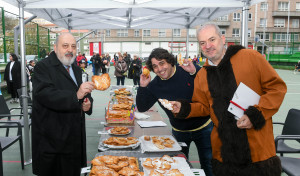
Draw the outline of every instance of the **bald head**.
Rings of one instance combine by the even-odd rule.
[[[54,50],[58,58],[62,63],[64,65],[70,65],[74,62],[76,55],[76,49],[77,49],[76,45],[76,41],[73,35],[69,33],[63,33],[56,39],[56,43],[54,46]]]

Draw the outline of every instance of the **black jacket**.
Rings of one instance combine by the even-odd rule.
[[[73,64],[72,67],[78,86],[74,82],[71,77],[54,52],[52,52],[50,56],[38,62],[35,68],[35,73],[33,79],[33,101],[32,124],[32,151],[33,173],[37,175],[55,175],[59,172],[69,170],[68,175],[73,176],[81,174],[77,172],[73,172],[75,167],[79,172],[80,170],[80,168],[86,166],[86,145],[85,122],[85,113],[82,112],[81,108],[82,100],[78,101],[77,96],[77,92],[82,82],[82,76],[81,69],[77,66]],[[94,101],[89,94],[88,96],[87,96],[92,103]],[[86,114],[92,114],[92,108]],[[63,165],[59,168],[55,167],[60,164]]]
[[[14,85],[16,89],[20,89],[21,87],[21,65],[19,61],[15,61],[14,65],[13,65],[11,73],[12,75],[12,79],[13,85]],[[9,77],[10,66],[11,62],[9,62],[6,66],[4,74],[4,79],[6,82],[10,82]],[[11,91],[10,84],[7,84],[8,88],[8,93],[12,93],[9,91]]]

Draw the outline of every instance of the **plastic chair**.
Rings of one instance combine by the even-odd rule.
[[[18,141],[19,141],[20,149],[21,163],[22,171],[24,168],[24,159],[23,148],[22,135],[21,130],[22,132],[21,125],[19,122],[13,122],[9,121],[11,122],[0,122],[0,124],[2,124],[0,128],[6,128],[6,126],[10,126],[11,124],[16,125],[18,129],[17,136],[4,137],[0,137],[0,157],[1,161],[0,168],[0,176],[3,176],[3,165],[2,152],[11,146]]]
[[[0,119],[7,118],[7,121],[5,122],[19,122],[21,125],[21,127],[24,127],[24,123],[23,116],[22,114],[18,114],[14,115],[9,112],[14,109],[21,109],[19,108],[13,108],[9,109],[3,96],[4,95],[0,95]],[[18,126],[16,124],[12,123],[9,124],[1,125],[0,126],[1,129],[4,125],[6,129],[6,138],[9,134],[9,129],[12,128],[17,128]],[[12,121],[11,118],[12,117],[21,117],[19,118],[21,119]],[[29,119],[28,121],[29,127],[31,124],[31,119]],[[22,131],[21,132],[22,134]]]
[[[272,124],[279,124],[283,125],[283,127],[282,134],[277,136],[275,139],[276,152],[281,154],[280,155],[281,163],[283,172],[290,176],[299,176],[300,170],[300,159],[298,158],[284,157],[283,154],[286,153],[300,153],[300,147],[299,149],[288,146],[285,142],[287,140],[293,140],[299,143],[300,143],[300,127],[299,129],[300,123],[300,110],[294,109],[290,109],[286,118],[285,123],[279,123],[275,122]]]
[[[290,109],[286,118],[285,123],[275,122],[272,124],[278,124],[283,125],[282,134],[277,136],[275,139],[276,151],[278,153],[280,153],[280,156],[283,156],[283,153],[300,153],[300,149],[296,149],[289,146],[285,143],[285,140],[294,140],[300,143],[300,110],[294,109]]]

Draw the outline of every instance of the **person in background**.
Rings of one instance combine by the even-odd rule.
[[[88,75],[85,69],[86,69],[87,61],[86,63],[85,59],[81,59],[83,60],[79,61],[79,67],[81,68],[82,72],[82,82],[88,82]]]
[[[33,174],[40,176],[80,176],[82,167],[86,167],[87,163],[86,150],[85,114],[92,114],[92,106],[93,101],[91,93],[95,85],[91,82],[82,83],[82,72],[79,67],[73,64],[76,56],[76,41],[72,34],[68,33],[63,33],[57,38],[54,46],[54,50],[49,57],[38,62],[35,67],[33,79],[33,96],[32,119],[32,164]]]
[[[81,55],[81,52],[78,52],[78,56],[76,58],[76,62],[79,67],[79,60],[80,62],[83,58],[84,59],[83,55]]]
[[[125,76],[124,74],[126,73],[127,69],[128,68],[126,63],[123,59],[123,56],[121,55],[120,54],[117,63],[116,61],[115,68],[115,73],[114,73],[117,79],[117,85],[120,85],[121,82],[121,85],[124,85],[125,81]]]
[[[9,58],[10,62],[6,65],[4,75],[4,80],[6,81],[7,85],[7,89],[9,94],[11,94],[11,98],[10,103],[18,103],[19,101],[19,96],[16,90],[21,88],[21,65],[19,61],[18,62],[18,58],[14,53],[10,53]]]
[[[106,67],[107,73],[109,73],[110,65],[111,58],[108,52],[106,55],[107,63]]]
[[[87,68],[87,62],[88,64],[87,59],[84,52],[82,55],[82,57],[85,61],[85,65],[86,67],[84,68]],[[82,59],[81,58],[81,60],[82,60]]]
[[[182,151],[189,159],[189,151],[190,145],[193,141],[197,148],[201,166],[207,176],[212,176],[212,169],[211,165],[212,153],[210,138],[211,131],[213,126],[209,116],[187,119],[176,119],[171,111],[165,108],[158,100],[160,99],[164,99],[172,101],[179,99],[187,99],[190,103],[193,94],[195,74],[200,70],[200,66],[195,66],[192,62],[187,59],[184,61],[187,66],[182,66],[175,65],[175,61],[174,56],[164,49],[160,48],[155,48],[151,53],[147,62],[146,63],[147,68],[155,73],[156,77],[151,81],[151,76],[147,77],[143,74],[141,75],[140,82],[140,86],[137,91],[136,102],[137,108],[140,113],[149,110],[157,101],[169,118],[172,129],[172,133],[178,142],[184,142],[188,146],[182,147]]]
[[[92,63],[92,67],[93,75],[95,75],[95,64],[96,54],[97,53],[93,52],[93,55],[90,60]]]
[[[107,70],[106,69],[107,64],[108,62],[106,57],[104,53],[101,55],[101,64],[102,74],[105,74]]]
[[[237,45],[229,46],[226,51],[225,44],[226,44],[224,35],[222,35],[218,26],[214,24],[206,24],[198,30],[197,35],[200,47],[204,55],[207,59],[205,65],[198,73],[195,79],[195,84],[192,102],[181,100],[173,102],[173,112],[178,119],[196,119],[191,117],[210,115],[214,125],[212,133],[211,133],[213,156],[212,162],[213,172],[215,176],[281,176],[281,165],[279,157],[276,154],[273,132],[272,117],[278,110],[284,98],[287,88],[284,82],[272,67],[261,54],[254,50],[250,49],[246,49],[242,46]],[[228,111],[230,102],[241,82],[243,83],[258,94],[260,97],[258,104],[250,106],[246,109],[241,117],[236,117]]]
[[[140,78],[142,67],[142,63],[140,59],[139,59],[137,55],[134,55],[134,59],[131,63],[129,70],[130,74],[132,74],[132,77],[134,85],[140,85]]]
[[[300,70],[300,60],[299,60],[297,65],[295,65],[295,70],[296,68],[299,72]]]
[[[29,80],[28,82],[29,86],[29,91],[32,92],[32,77],[34,73],[35,60],[34,62],[34,60],[30,60],[29,63],[26,68],[28,68],[28,72],[27,72]]]
[[[99,54],[97,53],[93,61],[94,61],[95,71],[95,75],[100,75],[101,69],[101,59]]]

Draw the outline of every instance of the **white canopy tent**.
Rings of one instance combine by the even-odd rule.
[[[24,9],[40,18],[45,19],[59,26],[69,29],[89,29],[93,30],[100,29],[127,29],[131,28],[138,29],[147,29],[160,28],[165,29],[184,28],[188,29],[212,20],[216,18],[230,13],[239,9],[243,9],[242,38],[242,45],[248,46],[247,35],[247,21],[248,15],[247,11],[249,6],[264,0],[83,0],[8,0],[3,0],[13,5],[19,7],[20,11],[20,28],[21,34],[20,41],[21,45],[22,71],[22,95],[25,95],[27,91],[26,85],[25,66],[25,55],[24,16]],[[30,151],[29,134],[27,108],[27,98],[23,96],[24,120],[27,125],[24,129],[25,143],[25,161],[30,164]]]

